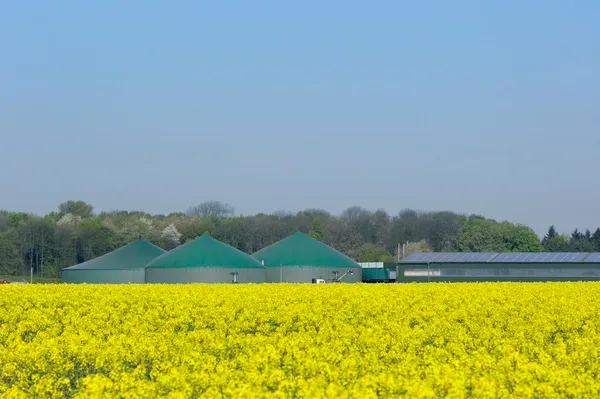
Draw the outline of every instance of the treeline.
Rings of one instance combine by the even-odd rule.
[[[542,241],[530,227],[506,222],[499,222],[476,215],[467,216],[450,212],[418,212],[406,209],[393,217],[383,210],[370,211],[358,206],[348,208],[339,216],[320,209],[308,209],[294,214],[283,212],[250,216],[235,216],[233,207],[217,201],[206,202],[190,208],[185,212],[162,215],[153,215],[143,212],[116,211],[94,214],[92,205],[79,201],[68,201],[59,205],[58,210],[43,217],[31,214],[0,211],[0,275],[26,275],[32,267],[35,274],[51,277],[58,276],[61,269],[97,257],[137,239],[144,239],[168,250],[206,233],[247,253],[252,253],[297,231],[302,231],[347,254],[357,260],[367,262],[396,260],[399,244],[405,244],[405,254],[420,251],[490,251],[494,252],[563,251],[600,251],[600,228],[593,233],[574,231],[571,235],[559,234],[552,226]]]

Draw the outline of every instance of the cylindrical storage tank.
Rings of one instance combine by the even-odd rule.
[[[145,269],[147,283],[265,283],[265,268],[256,259],[245,253],[207,235],[204,235],[174,249],[150,262]]]
[[[88,261],[66,268],[61,271],[61,277],[64,282],[69,283],[107,284],[116,283],[145,283],[145,275],[144,268],[151,261],[161,255],[167,253],[164,250],[146,241],[140,240],[131,243],[114,251]]]
[[[323,279],[328,282],[362,282],[362,269],[359,264],[344,254],[302,233],[298,232],[284,239],[262,249],[252,255],[267,268],[266,277],[267,282],[303,282],[310,283],[314,280]]]

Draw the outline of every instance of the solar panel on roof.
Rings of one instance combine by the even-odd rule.
[[[519,255],[516,253],[501,253],[499,256],[494,259],[494,262],[509,262],[514,261],[515,255]]]
[[[449,260],[451,262],[469,262],[469,259],[470,253],[456,253],[451,256]]]
[[[600,263],[600,252],[589,253],[577,252],[526,252],[522,253],[516,252],[501,253],[485,252],[422,252],[409,255],[401,261],[405,263],[480,263],[484,262],[503,263],[555,263],[584,262],[596,262]]]
[[[419,263],[421,260],[424,254],[425,253],[413,253],[408,255],[402,259],[402,262],[408,262]]]
[[[422,252],[420,253],[414,253],[409,255],[402,260],[403,263],[468,263],[487,262],[494,258],[498,253],[486,252]]]
[[[600,262],[600,252],[593,252],[588,255],[590,256],[585,259],[585,262],[596,263],[596,262]]]
[[[587,253],[564,252],[560,253],[541,252],[539,253],[502,253],[492,261],[496,263],[550,263],[573,262],[581,262],[587,255]]]
[[[584,260],[588,254],[586,253],[581,252],[579,253],[573,253],[571,258],[570,261],[576,262],[580,262]]]
[[[554,259],[552,260],[555,262],[564,262],[566,259],[568,255],[568,253],[557,253],[556,256],[558,256]]]

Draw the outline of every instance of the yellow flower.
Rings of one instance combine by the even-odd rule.
[[[600,368],[598,342],[600,335],[600,283],[512,283],[348,285],[273,284],[251,285],[0,285],[0,398],[49,397],[102,398],[191,398],[276,398],[483,397],[596,397],[600,395]]]

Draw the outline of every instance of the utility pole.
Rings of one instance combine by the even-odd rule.
[[[399,270],[399,265],[401,257],[400,256],[400,243],[398,243],[397,253],[397,257],[396,272],[396,281],[394,282],[398,283],[399,281],[399,274],[398,276]]]

